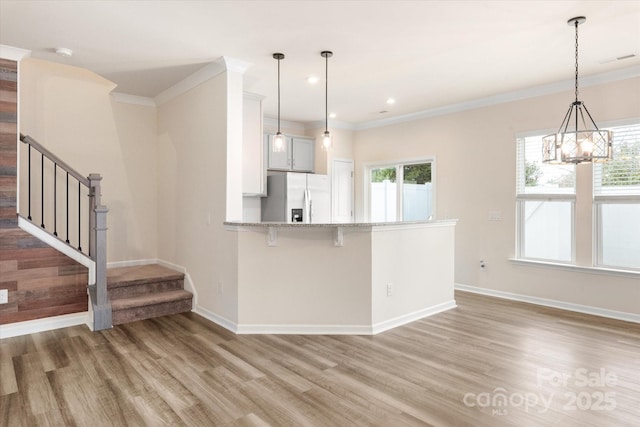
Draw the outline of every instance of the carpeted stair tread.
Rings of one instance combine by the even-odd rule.
[[[168,291],[132,297],[111,300],[111,306],[113,311],[125,310],[131,308],[148,306],[170,302],[192,299],[193,294],[184,290],[174,290],[172,291]]]
[[[184,274],[175,270],[156,264],[149,264],[147,265],[111,268],[107,269],[107,286],[109,289],[119,287],[144,284],[149,283],[173,280],[183,280]]]

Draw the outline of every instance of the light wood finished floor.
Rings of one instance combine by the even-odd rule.
[[[236,336],[191,312],[117,326],[109,331],[90,333],[84,325],[0,341],[0,426],[68,425],[73,426],[133,426],[296,425],[337,426],[364,425],[397,426],[409,425],[468,426],[640,426],[640,325],[458,292],[456,309],[374,336],[296,336],[274,335]]]

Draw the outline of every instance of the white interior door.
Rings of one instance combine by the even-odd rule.
[[[347,159],[334,159],[332,165],[332,185],[333,209],[332,216],[333,222],[340,223],[344,223],[353,222],[354,218],[354,165],[353,160]]]

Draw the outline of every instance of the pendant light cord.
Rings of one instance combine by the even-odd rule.
[[[281,60],[278,56],[277,61],[278,68],[277,66],[278,89],[277,91],[278,93],[278,128],[277,132],[279,135],[280,131],[280,60]]]
[[[326,55],[325,58],[325,132],[328,132],[328,59],[329,55]]]

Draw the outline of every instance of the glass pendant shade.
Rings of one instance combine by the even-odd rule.
[[[322,149],[325,151],[329,151],[332,147],[332,139],[331,135],[329,131],[324,131],[322,139]]]
[[[286,149],[286,139],[284,135],[280,132],[277,132],[274,136],[273,134],[272,143],[272,151],[275,152],[284,152]]]

